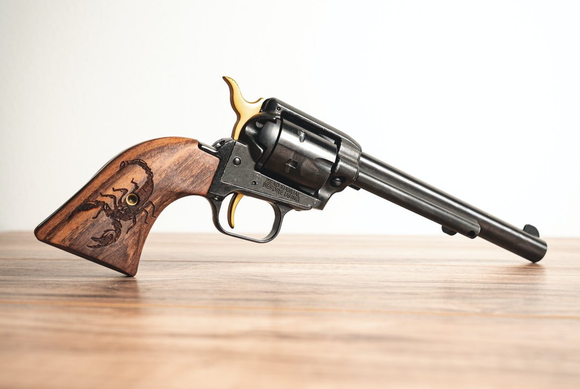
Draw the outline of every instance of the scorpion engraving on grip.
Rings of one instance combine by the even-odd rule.
[[[101,197],[112,199],[112,209],[108,202],[100,200],[87,201],[81,204],[70,213],[69,219],[80,212],[82,212],[98,209],[98,212],[93,217],[95,220],[102,212],[111,220],[112,228],[107,229],[98,237],[90,237],[95,243],[86,246],[90,248],[98,248],[107,246],[117,241],[122,233],[122,222],[132,220],[131,225],[127,228],[126,234],[136,225],[138,216],[145,212],[145,218],[144,223],[148,224],[149,213],[146,208],[150,208],[152,218],[156,218],[155,211],[155,206],[149,199],[153,192],[154,186],[153,173],[144,160],[137,159],[121,162],[119,172],[131,166],[136,165],[143,169],[146,175],[146,181],[140,186],[132,177],[131,182],[133,186],[132,192],[125,188],[111,188],[113,192],[120,192],[119,198],[114,194],[99,193]]]

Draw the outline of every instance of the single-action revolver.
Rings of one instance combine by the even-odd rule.
[[[348,187],[366,190],[440,224],[444,233],[451,235],[458,233],[472,239],[480,237],[533,262],[541,261],[547,250],[547,244],[539,238],[538,230],[530,224],[521,229],[508,224],[363,152],[357,142],[346,134],[275,98],[261,99],[251,103],[244,99],[236,82],[228,77],[223,77],[230,89],[230,100],[237,117],[231,137],[219,140],[210,147],[190,138],[168,137],[147,141],[127,149],[109,162],[77,193],[35,229],[35,235],[39,240],[130,276],[136,275],[144,242],[155,220],[167,205],[179,198],[189,195],[200,195],[208,199],[212,209],[214,224],[220,232],[239,238],[265,243],[274,239],[280,230],[285,215],[291,210],[323,209],[332,195]],[[270,203],[273,213],[271,231],[258,238],[237,233],[234,229],[237,205],[245,195]],[[222,212],[222,202],[229,199],[229,206]],[[226,219],[230,227],[222,225]]]

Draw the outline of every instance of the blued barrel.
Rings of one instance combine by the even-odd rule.
[[[393,167],[386,164],[375,158],[363,153],[360,158],[359,175],[353,185],[393,202],[407,209],[423,216],[443,226],[447,233],[458,232],[470,238],[480,237],[503,248],[534,262],[541,260],[547,251],[547,243],[532,234],[538,231],[532,227],[526,228],[530,233],[509,224],[470,205]]]

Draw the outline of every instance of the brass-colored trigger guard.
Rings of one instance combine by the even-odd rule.
[[[238,140],[242,129],[245,123],[253,116],[260,112],[261,106],[265,99],[261,98],[253,102],[246,101],[241,93],[239,86],[235,80],[229,77],[225,76],[223,78],[228,85],[230,90],[230,103],[237,117],[231,136],[234,140]]]

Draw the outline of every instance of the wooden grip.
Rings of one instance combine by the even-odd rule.
[[[35,229],[35,235],[39,240],[130,276],[136,274],[144,242],[155,220],[167,205],[181,197],[189,195],[206,195],[219,163],[218,158],[201,150],[194,139],[172,137],[152,140],[137,145],[123,152],[108,163],[75,195]]]

